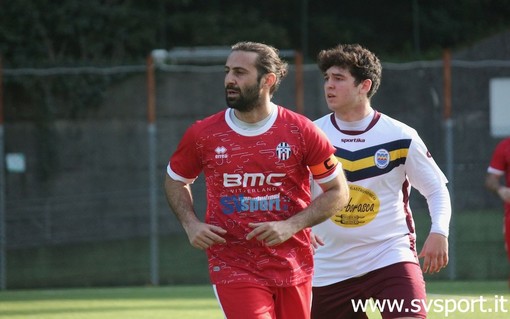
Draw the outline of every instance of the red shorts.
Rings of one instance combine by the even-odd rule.
[[[312,318],[319,319],[338,319],[342,318],[359,319],[368,319],[361,306],[371,299],[384,306],[384,310],[379,307],[383,319],[406,317],[426,318],[426,312],[424,307],[426,299],[425,284],[420,266],[414,263],[402,262],[378,269],[361,276],[323,287],[313,287],[312,308]]]
[[[231,319],[310,319],[311,295],[311,280],[296,286],[286,287],[271,287],[250,283],[241,283],[221,285],[213,285],[216,296],[226,318]]]

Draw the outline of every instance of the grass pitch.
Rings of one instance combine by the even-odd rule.
[[[223,317],[215,298],[211,286],[201,286],[134,287],[122,288],[55,289],[51,290],[17,290],[0,292],[0,319],[145,319],[166,319],[170,318],[191,319],[219,319]],[[430,305],[429,318],[433,319],[446,318],[481,319],[486,318],[501,319],[510,317],[510,292],[506,282],[500,281],[480,282],[432,281],[427,284]],[[370,319],[381,318],[378,312],[369,311]]]

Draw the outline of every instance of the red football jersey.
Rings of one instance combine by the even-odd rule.
[[[237,282],[254,282],[271,286],[288,286],[297,284],[309,279],[313,270],[312,251],[309,242],[309,229],[301,231],[282,244],[269,248],[256,239],[246,241],[246,235],[253,230],[247,223],[284,220],[302,211],[310,202],[310,170],[316,179],[329,180],[338,172],[333,154],[335,150],[321,131],[307,118],[282,107],[277,107],[270,120],[262,127],[253,131],[243,130],[234,125],[229,114],[232,110],[228,109],[195,123],[188,129],[169,162],[168,173],[174,179],[190,183],[203,171],[207,189],[207,208],[205,222],[227,229],[226,244],[212,246],[207,250],[210,276],[213,284]]]
[[[500,175],[505,175],[505,179],[506,185],[504,186],[510,187],[510,137],[501,141],[496,147],[494,151],[489,165],[488,172]],[[505,203],[505,210],[507,214],[510,214],[510,203]]]

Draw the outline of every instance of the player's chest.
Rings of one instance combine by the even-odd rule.
[[[303,158],[303,151],[302,143],[299,137],[292,134],[283,134],[274,131],[270,131],[265,134],[258,136],[240,136],[235,134],[210,136],[204,139],[201,148],[201,154],[204,167],[209,169],[231,171],[235,170],[242,171],[257,170],[274,171],[285,170],[286,167],[295,165],[302,162]]]

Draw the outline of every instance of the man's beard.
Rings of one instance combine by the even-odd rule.
[[[228,106],[241,112],[247,112],[251,111],[260,105],[260,90],[258,82],[257,84],[247,87],[244,91],[238,90],[239,94],[237,98],[229,98],[226,93],[226,101]],[[234,89],[231,87],[227,87],[227,89]]]

